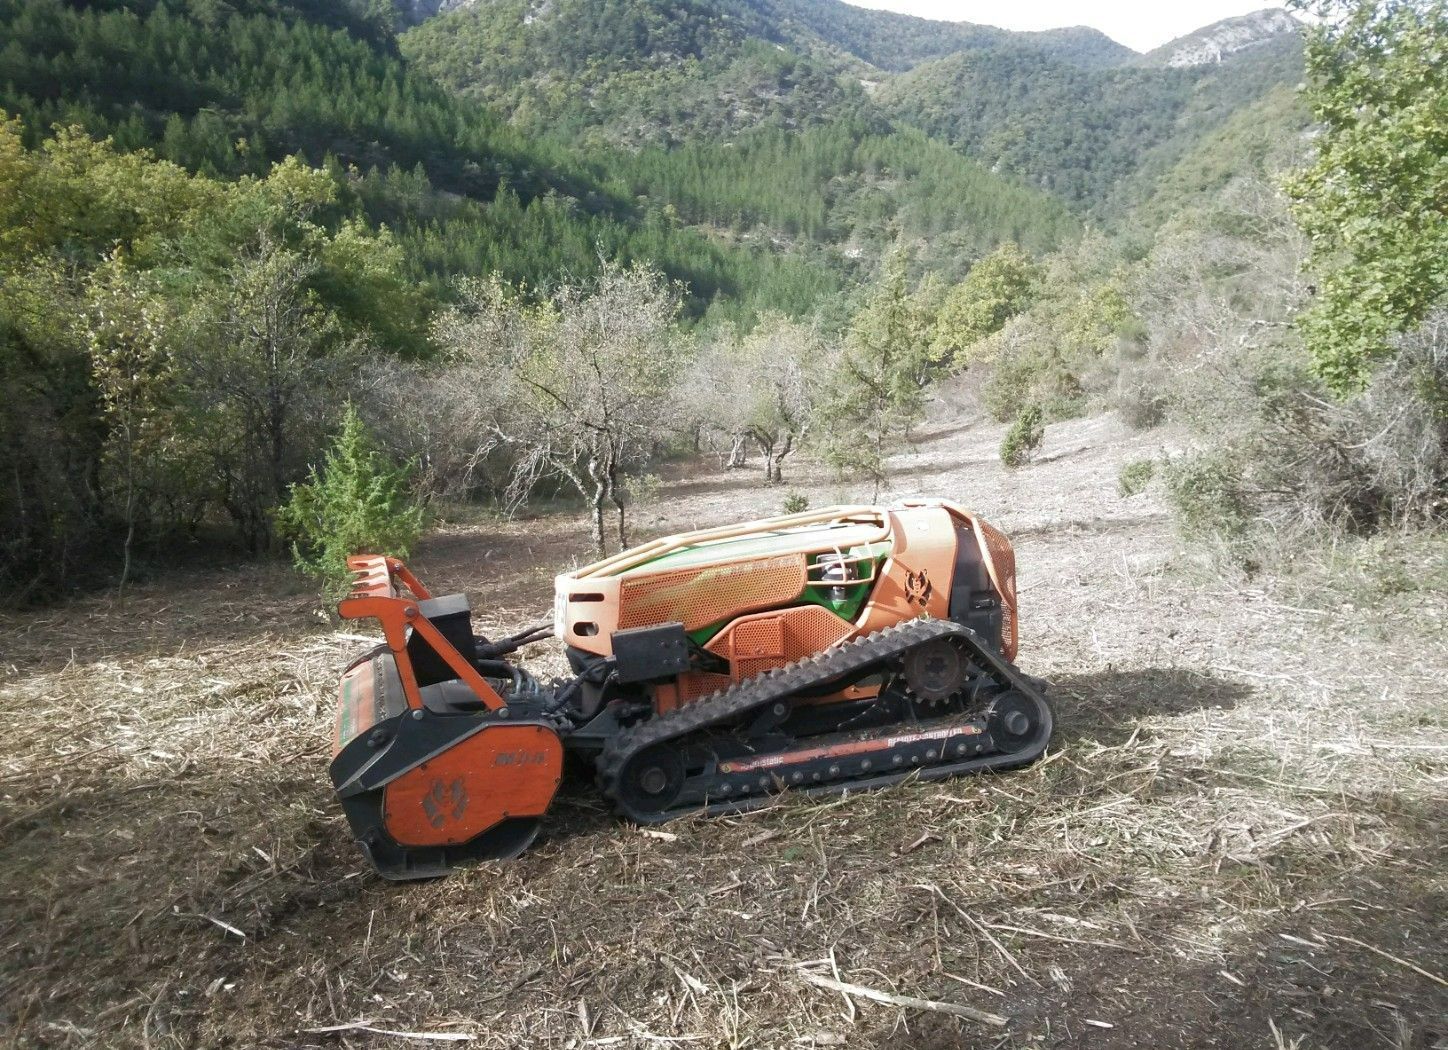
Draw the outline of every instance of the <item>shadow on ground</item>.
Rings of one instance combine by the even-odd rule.
[[[6,666],[0,668],[0,687],[32,675],[55,674],[74,664],[139,662],[148,658],[233,646],[240,649],[270,638],[286,638],[276,645],[292,644],[296,638],[326,626],[313,584],[278,561],[234,571],[221,569],[168,576],[158,573],[154,578],[138,582],[121,598],[113,592],[97,593],[59,608],[0,613],[0,636],[6,637]]]
[[[1052,751],[1080,740],[1093,740],[1108,747],[1128,740],[1143,718],[1182,716],[1199,711],[1229,711],[1250,696],[1253,690],[1238,682],[1193,671],[1171,668],[1151,668],[1127,671],[1111,671],[1060,678],[1052,682],[1048,693],[1057,719]],[[596,833],[621,822],[598,792],[591,770],[581,763],[572,765],[542,831],[547,840],[560,844],[580,835]]]
[[[1169,516],[1162,512],[1148,512],[1142,514],[1084,519],[1074,518],[1061,519],[1037,524],[1020,526],[1012,530],[1012,540],[1018,544],[1027,539],[1047,539],[1062,535],[1074,540],[1083,536],[1104,535],[1130,531],[1169,520]]]
[[[1143,718],[1179,716],[1199,711],[1229,711],[1252,695],[1253,690],[1243,683],[1194,670],[1175,668],[1147,668],[1063,676],[1053,680],[1049,692],[1057,718],[1057,742],[1062,743],[1090,738],[1109,746],[1128,739]]]
[[[944,426],[937,428],[925,428],[914,431],[907,439],[910,445],[919,447],[950,439],[978,428],[982,424],[977,420],[968,420],[957,424]]]

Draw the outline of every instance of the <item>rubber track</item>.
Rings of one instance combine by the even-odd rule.
[[[659,822],[692,812],[719,813],[736,812],[766,803],[769,798],[737,799],[701,806],[690,806],[646,817],[632,812],[618,796],[618,775],[630,759],[647,748],[677,740],[695,732],[732,721],[777,700],[863,672],[930,641],[950,637],[962,638],[972,649],[974,657],[999,684],[1019,690],[1039,704],[1045,717],[1044,738],[1033,752],[998,753],[950,765],[937,776],[989,765],[1022,765],[1039,756],[1049,740],[1052,716],[1038,685],[997,654],[983,647],[974,631],[950,620],[917,619],[898,624],[764,673],[618,733],[608,742],[598,760],[598,779],[603,792],[623,814],[639,822]],[[896,783],[910,773],[844,780],[830,784],[796,790],[812,794]],[[925,777],[936,770],[928,768],[911,771]]]

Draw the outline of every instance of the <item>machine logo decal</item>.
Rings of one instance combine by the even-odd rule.
[[[905,584],[905,595],[907,602],[925,607],[928,603],[933,593],[933,586],[928,577],[927,571],[923,569],[917,572],[913,571],[907,573]]]
[[[494,766],[519,765],[541,765],[546,764],[548,757],[547,752],[529,752],[522,749],[511,752],[505,752],[498,754],[494,760]]]
[[[422,805],[430,824],[439,830],[449,818],[453,821],[460,820],[466,811],[469,801],[462,777],[453,780],[450,785],[445,786],[440,778],[434,780],[428,794],[423,798]]]

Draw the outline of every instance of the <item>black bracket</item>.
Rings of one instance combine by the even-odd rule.
[[[671,678],[690,669],[690,651],[689,640],[682,624],[676,622],[647,627],[616,631],[612,635],[613,652],[618,683],[625,684]]]

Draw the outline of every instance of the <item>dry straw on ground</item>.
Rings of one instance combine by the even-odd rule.
[[[137,588],[123,607],[101,596],[6,621],[0,711],[0,1024],[16,1046],[542,1046],[559,1047],[1433,1046],[1448,1033],[1443,850],[1448,754],[1441,683],[1448,668],[1444,593],[1420,588],[1366,597],[1343,591],[1342,576],[1311,571],[1237,586],[1189,570],[1152,495],[1116,496],[1116,470],[1160,442],[1098,419],[1051,428],[1039,464],[1004,477],[995,458],[998,429],[937,425],[893,465],[899,491],[944,493],[991,514],[1019,539],[1026,670],[1054,679],[1061,729],[1050,757],[1027,771],[824,801],[792,799],[745,818],[680,821],[653,835],[617,822],[584,784],[567,791],[539,844],[523,858],[427,884],[387,885],[366,871],[326,786],[332,693],[339,664],[364,642],[318,619],[282,570],[252,568],[160,580]],[[485,628],[516,627],[546,608],[551,574],[583,550],[575,522],[530,521],[444,532],[415,559],[426,580],[469,590]],[[736,473],[667,483],[639,526],[654,532],[776,510],[779,495]],[[840,495],[826,478],[793,480],[817,506]],[[558,668],[557,652],[539,646],[533,664]],[[1407,561],[1402,573],[1421,579],[1433,566]]]

